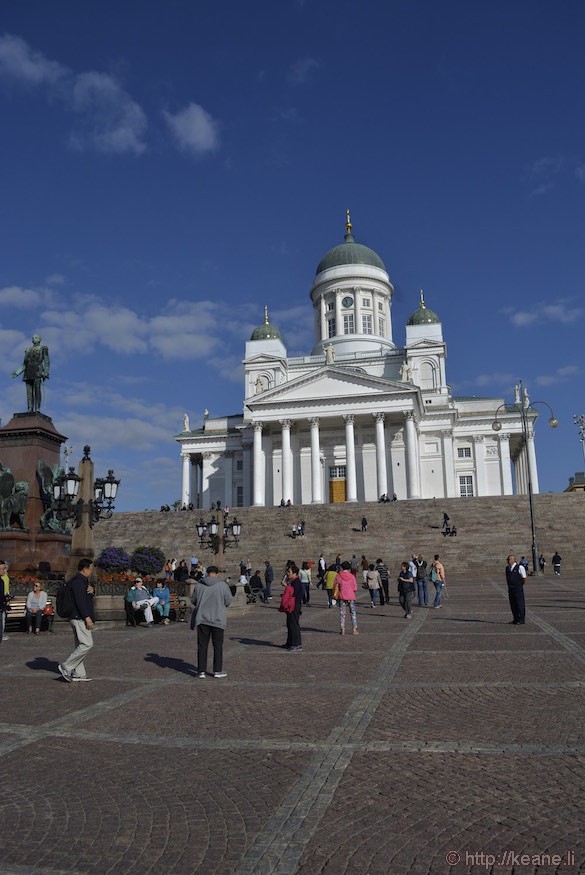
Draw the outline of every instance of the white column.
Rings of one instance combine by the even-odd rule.
[[[539,493],[539,487],[537,466],[535,449],[534,432],[529,432],[528,436],[527,453],[527,459],[529,468],[533,494]]]
[[[253,423],[254,432],[253,447],[253,506],[265,506],[265,489],[264,466],[264,459],[262,449],[262,435],[263,423],[259,421]]]
[[[251,497],[252,473],[251,467],[252,455],[251,450],[252,444],[248,441],[243,442],[243,506],[250,506],[252,502]]]
[[[209,487],[209,479],[211,475],[211,460],[212,454],[208,452],[202,453],[201,484],[201,508],[208,508],[210,505],[211,499]]]
[[[480,435],[473,436],[474,446],[475,463],[476,481],[476,492],[477,496],[485,496],[487,493],[486,470],[486,462],[484,436]]]
[[[191,487],[190,477],[191,473],[191,457],[189,453],[181,453],[182,463],[182,481],[181,500],[182,504],[188,505],[190,503]]]
[[[509,434],[499,433],[498,436],[499,447],[501,492],[502,495],[513,495],[513,490],[511,463],[509,445]]]
[[[455,478],[454,450],[453,441],[453,431],[449,430],[443,434],[442,438],[444,467],[444,481],[445,497],[457,497]]]
[[[320,457],[319,430],[319,417],[309,418],[311,437],[311,475],[312,503],[323,503],[322,482],[322,477]]]
[[[353,287],[354,296],[354,300],[355,304],[354,307],[355,316],[354,314],[355,325],[354,329],[356,334],[362,334],[361,317],[361,301],[360,297],[361,291],[360,287]]]
[[[354,426],[354,414],[348,414],[343,417],[345,421],[346,453],[346,502],[357,502],[357,489],[356,466],[355,449]]]
[[[233,451],[226,451],[224,454],[224,494],[223,507],[231,507],[233,504]]]
[[[376,458],[377,478],[378,498],[388,492],[386,455],[384,420],[384,413],[373,413],[376,424]]]
[[[291,437],[290,433],[291,427],[291,420],[280,420],[282,443],[282,464],[281,468],[282,484],[282,496],[285,502],[285,504],[289,499],[293,502],[292,460],[291,443]]]
[[[320,317],[321,335],[321,339],[325,342],[328,336],[327,314],[325,300],[322,295],[320,302]]]
[[[408,498],[420,498],[419,475],[419,463],[416,430],[414,420],[414,415],[410,410],[405,415],[405,443],[407,462],[407,476]]]

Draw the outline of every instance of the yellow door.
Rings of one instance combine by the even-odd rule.
[[[329,497],[330,503],[342,503],[346,501],[346,483],[345,479],[336,479],[329,482]]]

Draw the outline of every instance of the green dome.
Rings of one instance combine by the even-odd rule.
[[[344,243],[340,244],[329,250],[319,263],[316,271],[316,275],[332,267],[346,265],[355,265],[364,264],[373,266],[385,271],[385,266],[382,260],[378,254],[367,246],[356,243],[351,233],[347,232]]]
[[[253,331],[250,340],[252,341],[272,339],[277,339],[282,340],[282,336],[279,329],[269,323],[268,318],[268,308],[264,307],[265,311],[264,322]]]
[[[408,321],[407,324],[411,326],[426,324],[433,324],[440,323],[441,320],[437,314],[425,306],[422,289],[420,295],[420,304],[418,309],[413,312]]]

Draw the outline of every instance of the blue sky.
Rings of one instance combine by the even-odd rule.
[[[155,508],[180,496],[179,433],[185,411],[196,428],[206,407],[212,415],[241,411],[243,346],[267,305],[292,354],[309,353],[313,345],[310,285],[320,257],[343,239],[345,210],[351,208],[355,238],[381,254],[396,290],[393,306],[394,341],[404,344],[404,326],[424,287],[427,305],[440,314],[448,346],[447,375],[455,394],[512,397],[514,383],[522,377],[532,399],[551,403],[562,425],[552,432],[542,416],[536,431],[541,491],[561,491],[584,460],[572,415],[584,411],[585,6],[580,0],[460,0],[350,0],[99,1],[4,0],[0,20],[0,189],[2,193],[0,283],[0,411],[3,423],[26,406],[23,382],[9,378],[35,331],[50,345],[52,368],[43,409],[72,444],[75,461],[90,442],[97,474],[113,467],[122,480],[118,509]]]

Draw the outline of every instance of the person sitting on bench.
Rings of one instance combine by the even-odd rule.
[[[148,627],[152,626],[154,621],[153,618],[152,608],[159,603],[158,597],[151,597],[149,591],[143,584],[142,578],[138,577],[135,580],[134,585],[130,590],[127,597],[127,601],[132,603],[132,607],[136,610],[143,610],[145,619]]]

